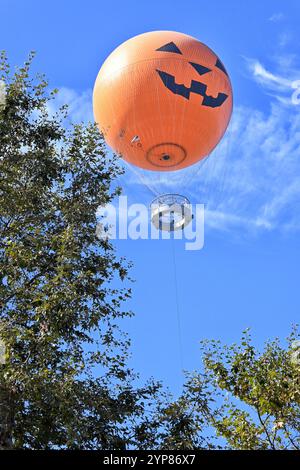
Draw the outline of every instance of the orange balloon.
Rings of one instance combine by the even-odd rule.
[[[192,37],[182,33],[167,31],[155,31],[136,36],[123,43],[113,51],[103,64],[95,82],[93,101],[95,119],[108,144],[127,161],[145,169],[160,171],[168,171],[177,170],[193,164],[208,155],[220,141],[228,125],[232,111],[232,90],[229,77],[222,63],[214,52],[204,44]]]

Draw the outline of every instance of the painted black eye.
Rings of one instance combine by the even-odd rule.
[[[169,52],[180,54],[182,54],[182,53],[179,49],[174,42],[170,42],[166,44],[157,49],[156,50],[156,51]]]
[[[218,58],[215,65],[215,66],[225,73],[228,76],[227,72],[224,66],[220,60]]]
[[[203,75],[211,71],[212,70],[202,65],[196,63],[190,62],[189,62],[193,67],[199,74],[199,75]]]

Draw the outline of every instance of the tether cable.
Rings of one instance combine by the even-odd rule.
[[[175,296],[176,310],[177,324],[178,332],[179,354],[180,360],[180,364],[182,375],[184,370],[183,359],[183,350],[182,337],[181,320],[179,304],[178,289],[177,269],[176,262],[175,252],[174,241],[174,237],[172,234],[172,254],[173,260],[174,274]]]

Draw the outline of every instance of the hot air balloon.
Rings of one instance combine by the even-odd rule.
[[[232,89],[228,74],[223,64],[215,53],[207,46],[193,37],[182,33],[170,31],[153,31],[136,36],[123,43],[112,52],[101,67],[94,86],[93,105],[95,119],[109,146],[129,163],[147,170],[168,172],[183,169],[203,159],[212,152],[223,136],[229,123],[232,111]],[[170,194],[165,201],[160,197],[157,204],[169,205]],[[179,201],[176,194],[171,201]],[[175,230],[177,225],[173,224],[171,229]],[[182,199],[177,204],[182,205]]]

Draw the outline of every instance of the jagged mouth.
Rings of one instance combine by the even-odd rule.
[[[225,102],[229,95],[219,92],[216,97],[211,96],[207,94],[207,85],[199,81],[191,80],[191,84],[190,87],[187,87],[183,84],[179,84],[175,82],[175,77],[172,75],[160,70],[156,69],[158,74],[166,88],[170,90],[173,94],[179,95],[186,99],[189,99],[191,93],[197,94],[203,98],[201,105],[214,108],[219,107]]]

